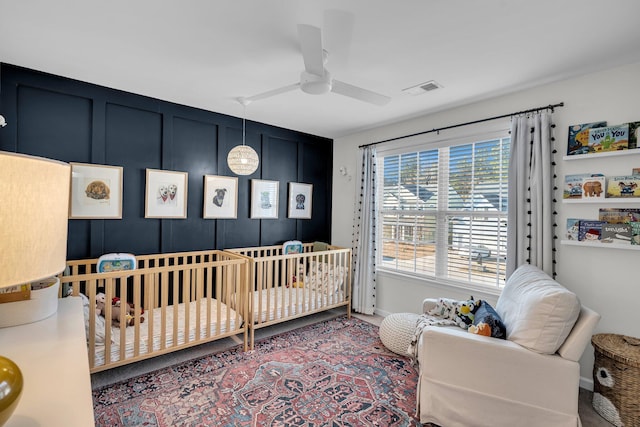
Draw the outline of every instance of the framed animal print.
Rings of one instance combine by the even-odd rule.
[[[233,219],[237,218],[238,184],[238,177],[231,177],[211,175],[204,175],[204,197],[203,218],[208,219]]]
[[[312,184],[296,183],[290,181],[289,186],[288,213],[288,218],[303,219],[310,219],[312,210],[312,191],[313,187]]]
[[[71,163],[71,188],[69,204],[69,219],[122,219],[123,167],[116,166],[76,163]]]
[[[146,169],[145,215],[145,218],[166,218],[183,219],[187,217],[187,197],[188,173],[184,172]]]
[[[277,219],[278,215],[279,181],[274,181],[251,179],[251,219]]]

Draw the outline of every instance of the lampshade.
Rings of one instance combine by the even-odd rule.
[[[256,171],[260,162],[256,151],[249,146],[243,145],[238,145],[229,152],[227,159],[228,166],[233,172],[239,175],[249,175]]]
[[[0,207],[0,288],[8,287],[38,281],[58,274],[64,270],[66,263],[67,231],[70,183],[70,165],[62,162],[31,156],[0,151],[0,185],[2,196]]]
[[[70,183],[70,164],[37,157],[0,151],[0,186],[2,197],[0,204],[0,288],[8,288],[42,281],[63,271],[66,264],[67,230]],[[50,316],[56,312],[59,283],[58,278],[46,282],[55,283],[30,294],[28,299],[21,301],[5,302],[0,305],[0,328],[38,321]],[[12,360],[0,356],[0,426],[8,420],[17,406],[22,394],[24,381],[19,367]],[[3,294],[10,296],[16,292]]]

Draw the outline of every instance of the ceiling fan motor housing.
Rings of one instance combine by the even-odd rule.
[[[306,71],[301,71],[300,83],[300,87],[303,92],[310,94],[324,94],[330,92],[332,87],[331,79],[331,75],[325,68],[324,75],[320,76]]]

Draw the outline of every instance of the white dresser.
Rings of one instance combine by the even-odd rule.
[[[91,427],[95,425],[94,420],[92,396],[81,299],[77,297],[69,297],[59,300],[58,312],[45,320],[15,327],[0,328],[0,354],[14,361],[22,371],[24,382],[23,393],[17,408],[4,427],[33,427],[37,426],[58,427]]]

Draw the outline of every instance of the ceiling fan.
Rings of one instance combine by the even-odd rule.
[[[320,28],[305,24],[298,24],[298,32],[305,68],[301,73],[299,82],[249,97],[240,98],[239,102],[245,105],[251,102],[271,97],[280,94],[295,90],[299,88],[305,93],[317,95],[324,94],[331,92],[381,106],[387,104],[391,98],[381,94],[334,79],[325,67],[328,57],[328,52],[322,47],[322,34]]]

